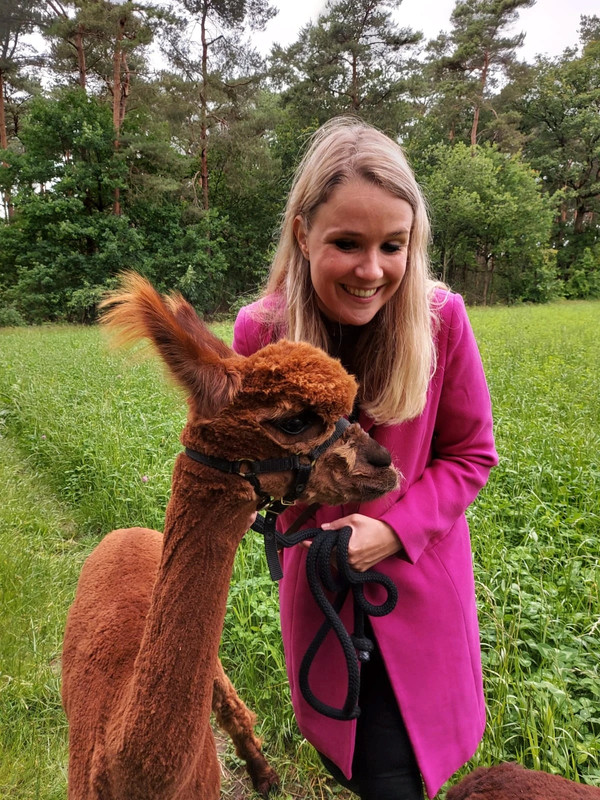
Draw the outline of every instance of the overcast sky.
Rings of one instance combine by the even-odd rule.
[[[598,0],[538,0],[533,7],[521,11],[514,31],[526,33],[525,43],[519,54],[522,60],[532,61],[537,54],[553,56],[560,54],[565,48],[577,45],[580,15],[600,15],[600,5]],[[299,29],[311,19],[315,21],[326,5],[325,0],[271,0],[272,4],[280,8],[279,13],[263,34],[254,34],[253,39],[256,46],[266,54],[273,42],[284,45],[291,44],[297,37]],[[396,15],[399,25],[423,32],[426,39],[432,39],[442,30],[450,31],[450,16],[456,0],[403,0]]]

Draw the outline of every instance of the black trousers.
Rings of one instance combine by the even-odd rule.
[[[325,766],[338,783],[354,792],[363,800],[423,800],[423,787],[421,777],[408,735],[389,680],[382,657],[376,648],[369,661],[361,668],[361,685],[359,704],[362,712],[358,720],[351,780],[347,779],[335,764],[323,755],[319,754]]]

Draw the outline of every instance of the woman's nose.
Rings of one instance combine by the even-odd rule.
[[[363,280],[368,281],[377,280],[384,274],[379,262],[379,250],[374,248],[368,250],[363,253],[359,263],[355,268],[356,275]]]

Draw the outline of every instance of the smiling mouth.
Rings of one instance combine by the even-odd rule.
[[[380,287],[373,288],[369,289],[361,289],[342,284],[342,288],[346,292],[352,296],[362,298],[369,298],[374,296],[378,292]]]

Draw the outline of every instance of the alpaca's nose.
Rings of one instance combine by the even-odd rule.
[[[371,466],[380,467],[389,467],[392,462],[391,455],[387,449],[373,440],[370,439],[366,452],[366,459]]]

